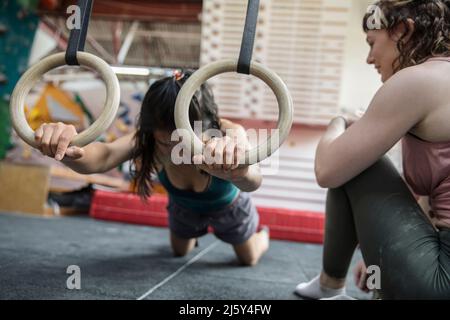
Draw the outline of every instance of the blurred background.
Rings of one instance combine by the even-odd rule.
[[[362,19],[371,0],[261,0],[260,10],[253,58],[277,72],[286,83],[293,97],[295,111],[293,128],[290,137],[273,159],[262,163],[265,174],[263,186],[252,196],[258,206],[291,209],[323,213],[326,191],[317,186],[313,169],[315,148],[330,119],[344,112],[351,113],[365,109],[381,84],[379,76],[373,67],[366,64],[368,49],[362,27]],[[159,78],[172,75],[175,69],[196,68],[222,58],[238,58],[247,2],[243,0],[95,0],[88,32],[85,51],[95,54],[109,63],[119,77],[121,89],[121,103],[117,118],[111,128],[100,139],[104,141],[111,141],[133,130],[143,96],[151,83]],[[46,212],[61,211],[62,202],[56,195],[66,192],[79,192],[92,184],[118,190],[130,190],[127,164],[104,175],[80,176],[52,159],[44,157],[17,138],[10,126],[8,110],[10,94],[22,73],[31,65],[51,54],[66,50],[69,34],[66,24],[68,6],[77,2],[66,0],[3,0],[0,5],[0,158],[10,164],[46,166],[50,180],[43,188],[55,197],[45,201]],[[33,129],[43,123],[61,121],[74,124],[80,132],[94,121],[101,111],[105,100],[105,87],[97,75],[84,68],[64,67],[47,73],[29,95],[25,108],[28,122]],[[221,116],[243,124],[247,128],[271,128],[277,123],[278,109],[274,95],[263,82],[253,77],[226,73],[211,80]],[[15,173],[31,180],[31,176],[23,167]],[[23,178],[8,175],[0,178],[18,181]]]

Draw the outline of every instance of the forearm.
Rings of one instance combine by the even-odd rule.
[[[231,182],[242,191],[247,192],[252,192],[258,189],[263,181],[258,163],[247,167],[239,166],[235,169],[233,169],[224,175],[225,179]],[[225,134],[235,144],[236,154],[241,155],[236,158],[241,160],[246,150],[251,149],[246,130],[240,125],[225,119],[221,119],[221,129]]]
[[[108,149],[105,143],[98,142],[94,142],[82,148],[84,149],[84,155],[80,158],[75,160],[65,157],[61,162],[65,164],[66,166],[79,173],[83,174],[87,174],[100,173],[106,171],[106,166],[105,162],[108,157]]]
[[[341,117],[337,117],[332,120],[329,125],[326,132],[325,133],[319,143],[317,150],[320,151],[324,149],[327,149],[331,143],[343,133],[345,132],[346,127],[346,123],[345,119]]]
[[[252,192],[256,190],[261,186],[262,180],[262,176],[260,170],[260,168],[258,164],[253,165],[249,166],[247,173],[244,177],[235,178],[230,180],[232,183],[242,191],[247,192]]]
[[[222,119],[222,124],[221,129],[224,133],[225,135],[229,137],[234,141],[240,146],[246,149],[250,148],[250,145],[248,139],[247,133],[244,128],[240,125],[235,123],[233,123],[227,120]]]
[[[330,154],[331,146],[334,141],[341,135],[345,132],[346,128],[346,122],[344,118],[339,117],[333,119],[327,129],[327,130],[321,139],[316,150],[315,161],[315,171],[317,179],[320,183],[321,178],[329,168],[329,162],[332,158],[332,154]]]

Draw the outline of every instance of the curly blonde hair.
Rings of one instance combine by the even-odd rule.
[[[402,38],[398,41],[397,46],[400,53],[399,57],[394,61],[393,65],[394,73],[407,67],[413,66],[424,62],[431,57],[446,57],[450,56],[450,0],[379,0],[374,5],[380,9],[384,16],[381,20],[381,29],[386,29],[391,36],[396,28],[400,23],[405,27],[406,31]],[[411,31],[406,20],[411,19],[414,21],[414,31],[410,39],[406,42],[401,40]],[[369,32],[369,20],[374,16],[368,12],[363,19],[363,28],[365,32]]]

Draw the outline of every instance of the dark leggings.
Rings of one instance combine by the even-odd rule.
[[[381,286],[378,292],[382,299],[450,299],[450,229],[442,229],[439,233],[434,229],[392,163],[385,157],[364,172],[341,187],[328,190],[326,209],[326,222],[323,264],[324,271],[329,275],[336,278],[345,278],[355,249],[359,243],[366,266],[375,265],[380,268]]]

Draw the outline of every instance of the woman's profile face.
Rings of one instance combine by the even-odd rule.
[[[386,30],[383,29],[379,30],[368,30],[366,40],[370,47],[370,50],[367,59],[367,63],[374,66],[381,75],[381,79],[383,83],[389,79],[394,73],[393,63],[397,58],[400,54],[397,47],[397,42],[393,40]]]

